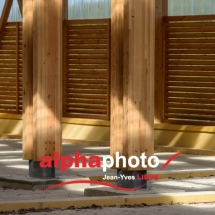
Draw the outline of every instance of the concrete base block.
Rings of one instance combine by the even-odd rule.
[[[147,180],[142,179],[142,175],[146,175],[147,174],[147,170],[137,171],[133,171],[119,170],[118,168],[117,173],[118,178],[117,182],[117,186],[124,188],[134,188],[142,186],[141,189],[146,189],[147,187]]]
[[[29,177],[37,178],[48,179],[55,178],[55,169],[53,163],[52,161],[52,168],[41,168],[39,164],[41,162],[37,161],[34,161],[30,160],[29,163]]]

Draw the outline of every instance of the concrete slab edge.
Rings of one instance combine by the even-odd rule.
[[[169,146],[155,145],[154,149],[158,152],[181,152],[185,154],[202,155],[210,156],[214,156],[215,154],[215,150],[202,149],[198,149],[182,147],[173,147]]]
[[[83,198],[71,199],[57,200],[59,201],[53,200],[37,201],[3,202],[0,203],[0,212],[9,212],[14,211],[34,209],[36,210],[49,208],[52,209],[67,209],[72,207],[77,208],[81,208],[95,206],[99,206],[103,207],[127,205],[127,206],[142,205],[142,204],[151,206],[156,205],[161,205],[159,204],[166,205],[180,204],[203,203],[209,203],[215,201],[215,192],[209,192],[197,192],[181,193],[177,193],[173,194],[173,193],[147,195],[131,196],[129,195],[125,197],[115,197]]]
[[[65,179],[61,180],[57,179],[46,179],[48,180],[39,179],[34,181],[30,181],[22,179],[17,179],[13,178],[5,177],[0,176],[0,187],[3,187],[9,189],[17,189],[30,190],[34,190],[39,189],[37,190],[42,190],[50,186],[61,183],[69,181],[81,179],[83,180],[83,178],[71,179]],[[73,184],[75,185],[67,185],[66,189],[77,189],[85,187],[86,186],[81,185]],[[65,188],[63,186],[62,188],[58,188],[60,189],[64,189]],[[88,179],[90,178],[86,178],[86,180]],[[71,187],[69,188],[68,186],[69,186]]]

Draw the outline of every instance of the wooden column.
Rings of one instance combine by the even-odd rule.
[[[41,156],[46,155],[52,156],[55,151],[61,155],[62,147],[62,73],[62,30],[63,12],[62,7],[63,0],[54,0],[50,1],[44,0],[23,0],[23,7],[23,74],[23,159],[29,160],[40,161]]]
[[[112,50],[112,83],[111,104],[112,108],[111,127],[111,155],[114,156],[116,152],[127,157],[136,156],[140,157],[141,154],[145,152],[147,156],[152,156],[154,152],[154,81],[154,69],[155,47],[155,0],[123,0],[119,1],[115,0],[112,4],[112,47],[115,51]],[[143,169],[140,164],[135,170],[141,170]],[[123,49],[121,49],[121,40],[123,40]],[[134,170],[130,168],[128,166],[126,170]]]
[[[164,41],[165,37],[163,30],[164,30],[163,21],[163,16],[167,16],[168,6],[168,0],[157,0],[155,1],[156,5],[155,22],[156,27],[155,48],[155,100],[155,115],[154,122],[157,123],[162,123],[164,119],[164,100],[165,92],[164,87],[165,81],[164,77],[165,71],[165,66],[164,62],[165,60],[164,45]]]
[[[23,5],[23,57],[24,61],[23,62],[23,159],[28,160],[32,160],[33,158],[33,0],[24,0]]]
[[[53,0],[49,1],[45,0],[33,0],[34,14],[33,21],[34,27],[34,38],[33,47],[34,51],[33,56],[33,92],[34,96],[33,101],[33,119],[34,133],[33,137],[34,139],[33,158],[35,161],[39,161],[41,156],[46,155],[53,156],[54,151],[58,152],[61,156],[62,146],[62,34],[63,12],[63,0]]]

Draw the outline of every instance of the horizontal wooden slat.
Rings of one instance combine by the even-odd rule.
[[[81,89],[67,89],[67,93],[74,93],[89,94],[96,94],[96,95],[101,94],[105,94],[108,92],[105,90],[100,90],[102,89],[98,90],[89,90],[83,89],[85,90]]]
[[[179,34],[181,33],[171,33],[173,34],[167,33],[166,36],[168,38],[197,38],[201,37],[205,38],[209,38],[213,37],[213,38],[215,37],[215,33],[206,33],[208,32],[204,33],[206,32],[194,33],[186,33],[186,35],[183,31],[183,33]]]
[[[189,76],[183,77],[174,77],[168,76],[167,79],[169,81],[183,81],[198,82],[204,83],[207,82],[213,82],[214,84],[215,87],[215,77],[209,77],[211,78],[205,77],[187,77]]]
[[[72,50],[76,49],[80,50],[79,49],[83,50],[81,49],[98,49],[96,50],[105,49],[106,50],[108,48],[107,45],[99,45],[95,44],[94,46],[94,44],[84,45],[79,45],[81,44],[77,45],[71,44],[73,45],[69,45],[66,47],[68,50],[72,49]]]
[[[85,19],[83,20],[64,20],[64,23],[67,25],[75,25],[80,24],[85,25],[89,24],[93,25],[104,24],[102,25],[107,24],[110,22],[110,19]]]
[[[190,44],[186,43],[188,44],[184,43],[186,44],[169,44],[165,47],[168,49],[177,49],[181,50],[185,49],[200,50],[214,50],[215,46],[215,44],[200,44],[202,45],[198,44],[199,45],[195,44]]]
[[[68,59],[67,62],[69,64],[107,64],[107,60],[105,59],[93,59],[89,60],[83,59],[84,60],[80,59]],[[1,64],[1,60],[0,62]]]
[[[87,99],[105,99],[106,101],[107,97],[106,95],[89,95],[85,94],[87,95],[77,94],[71,94],[73,93],[70,94],[71,98],[78,99],[82,99],[80,98]]]
[[[79,39],[73,40],[69,40],[68,38],[67,42],[70,44],[103,44],[107,45],[108,44],[108,40],[106,39],[96,39],[88,40],[90,39],[86,40],[82,39],[83,40],[77,40]]]
[[[170,16],[164,17],[165,22],[174,22],[181,21],[179,22],[192,21],[200,21],[200,22],[205,20],[212,21],[210,20],[215,20],[215,15],[195,15],[193,16]]]
[[[107,69],[108,68],[107,65],[102,65],[104,64],[98,65],[75,65],[71,64],[73,65],[67,65],[67,68],[70,69]]]
[[[97,110],[105,110],[106,112],[106,103],[105,105],[101,105],[95,104],[97,105],[93,104],[81,104],[67,103],[66,106],[67,108],[65,109],[69,108],[72,109],[72,108],[87,109],[91,109],[96,111]]]
[[[96,55],[101,54],[101,55],[109,53],[108,52],[107,50],[103,50],[99,49],[101,50],[67,50],[67,57],[69,57],[71,53],[72,54],[76,54],[74,55],[81,54],[84,56],[88,54]]]
[[[107,74],[107,70],[103,70],[102,68],[102,70],[98,69],[89,69],[91,70],[87,69],[69,69],[71,70],[66,70],[66,72],[74,74],[87,74],[91,75],[96,74],[94,75],[99,74]]]
[[[81,109],[69,107],[66,107],[65,110],[68,111],[68,110],[72,112],[73,113],[82,113],[95,114],[99,114],[97,115],[102,114],[106,114],[107,112],[106,110],[100,109],[95,109],[97,110],[86,108],[88,109],[83,109],[83,108]]]
[[[177,118],[181,119],[180,118],[184,119],[188,119],[201,120],[205,120],[205,119],[213,121],[211,120],[215,120],[215,116],[213,115],[209,116],[205,116],[204,114],[204,116],[196,114],[197,115],[193,115],[179,114],[165,114],[165,116],[167,116],[169,118]]]
[[[197,27],[201,28],[208,27],[213,27],[215,26],[215,22],[211,20],[207,20],[209,21],[200,22],[202,21],[196,22],[171,22],[167,23],[166,26],[170,28],[176,28],[177,26],[177,28],[181,27],[179,28],[188,27]]]
[[[178,44],[182,44],[184,45],[186,43],[193,44],[193,43],[197,45],[197,46],[201,44],[206,44],[208,43],[213,44],[215,43],[215,39],[202,38],[196,39],[188,39],[176,38],[178,39],[171,38],[167,38],[166,40],[167,44],[171,44],[173,43]]]
[[[182,98],[194,98],[192,97],[198,98],[202,98],[215,99],[215,97],[213,93],[210,94],[206,93],[184,93],[176,92],[178,93],[174,92],[169,92],[165,94],[169,97],[168,98],[174,97],[175,99],[175,97]]]
[[[68,72],[67,77],[71,79],[71,78],[76,79],[107,79],[107,75],[106,74],[102,75],[96,74],[91,75],[81,74],[74,74],[71,72],[72,73],[69,73]]]
[[[171,82],[170,81],[166,81],[166,84],[169,86],[184,86],[188,87],[186,86],[195,87],[214,87],[215,85],[214,83],[203,83],[199,82],[201,83],[196,83],[192,81],[187,82],[179,81],[181,82],[177,81]]]
[[[207,61],[205,60],[206,61],[196,60],[197,61],[189,60],[185,60],[187,61],[183,60],[179,60],[175,61],[171,60],[168,60],[167,63],[169,65],[213,65],[213,66],[215,65],[214,61]]]
[[[205,99],[195,98],[191,97],[193,98],[168,98],[167,97],[166,102],[173,102],[177,103],[175,102],[182,103],[186,103],[190,104],[188,103],[197,104],[205,104],[209,105],[211,104],[215,104],[215,100]]]
[[[185,87],[181,88],[183,87],[178,88],[180,87],[173,87],[167,86],[166,89],[166,91],[177,92],[192,92],[207,93],[215,93],[215,85],[214,88],[205,88],[201,87],[197,88]]]
[[[178,70],[176,71],[180,70],[184,70],[188,71],[186,70],[190,70],[194,71],[192,70],[201,71],[215,71],[215,65],[213,66],[201,66],[203,65],[199,66],[183,66],[177,65],[179,66],[168,66],[166,67],[168,71],[169,70]]]
[[[78,39],[108,39],[108,35],[104,35],[102,34],[100,35],[80,35],[82,36],[78,35],[72,35],[70,36],[69,34],[68,39],[74,39],[72,40],[76,39],[80,40]]]
[[[193,125],[197,125],[214,126],[215,124],[215,122],[207,120],[197,120],[199,121],[193,120],[191,120],[187,121],[189,120],[179,119],[168,119],[163,120],[163,123],[167,124],[171,124],[188,125],[186,124]]]
[[[189,27],[191,28],[186,27],[188,28],[168,28],[167,26],[166,31],[166,32],[170,33],[174,32],[175,33],[186,33],[191,32],[195,33],[204,32],[204,33],[209,32],[215,32],[214,27],[214,26],[210,27],[200,28]]]
[[[83,83],[88,84],[105,84],[108,82],[105,80],[86,80],[82,79],[80,80],[76,80],[72,79],[74,80],[68,79],[68,81],[66,82],[70,83],[74,83],[85,84]]]
[[[0,55],[4,55],[13,56],[16,54],[16,50],[1,50],[0,48]]]
[[[104,85],[98,84],[94,85],[86,84],[88,85],[84,84],[86,85],[82,84],[78,84],[72,83],[71,84],[67,84],[67,88],[83,89],[103,89],[107,90],[107,85],[103,84]]]
[[[167,50],[167,54],[189,54],[193,55],[202,54],[213,54],[213,55],[215,54],[214,50],[193,50],[189,49],[191,50]]]
[[[192,104],[176,103],[166,103],[165,106],[167,108],[182,108],[186,109],[184,108],[189,109],[197,109],[211,111],[209,110],[214,109],[215,111],[215,103],[214,105],[202,104]]]
[[[85,60],[90,59],[107,59],[107,54],[99,54],[95,55],[94,53],[94,55],[90,54],[80,54],[82,55],[78,54],[75,54],[71,55],[67,55],[67,59],[79,59],[77,60],[81,59],[79,60],[87,59]]]
[[[209,76],[215,76],[215,72],[211,72],[203,71],[204,72],[197,71],[193,70],[195,71],[190,70],[192,71],[179,71],[174,70],[170,71],[167,71],[166,74],[170,76],[200,76],[204,77]]]
[[[76,30],[83,30],[83,31],[87,29],[87,30],[92,29],[102,29],[107,30],[108,28],[108,26],[106,25],[71,25],[66,27],[67,30],[71,29]]]
[[[69,98],[71,99],[66,99],[67,104],[68,103],[81,104],[87,104],[85,105],[92,104],[107,104],[107,101],[105,100],[100,100],[102,99],[97,100],[93,99],[94,100],[86,99],[81,99],[83,100],[79,99],[73,99]]]
[[[109,117],[105,114],[106,115],[101,115],[85,114],[76,114],[68,113],[64,112],[64,117],[73,118],[77,118],[92,119],[98,119],[105,120],[109,120]]]
[[[105,30],[101,29],[97,30],[93,29],[89,29],[82,31],[84,30],[79,30],[71,28],[72,29],[67,29],[67,30],[66,34],[71,36],[72,35],[83,35],[88,34],[86,35],[97,34],[106,34],[107,36],[108,32],[108,31],[104,29]]]
[[[209,110],[211,111],[205,110],[198,110],[192,109],[194,110],[184,109],[166,109],[166,113],[173,113],[188,114],[203,115],[207,116],[211,116],[215,115],[215,110]]]

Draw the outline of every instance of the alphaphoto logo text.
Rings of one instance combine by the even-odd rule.
[[[111,156],[103,156],[102,159],[102,165],[101,164],[101,160],[99,156],[90,156],[88,160],[86,156],[79,155],[81,154],[78,152],[74,152],[74,157],[68,156],[61,156],[60,165],[59,164],[58,160],[59,154],[58,152],[54,152],[54,167],[56,168],[60,168],[61,171],[64,172],[73,165],[74,165],[75,168],[85,167],[94,168],[99,168],[102,166],[103,172],[107,172],[107,168],[110,168],[114,166],[118,169],[120,165],[119,164],[121,160],[123,168],[127,168],[127,163],[130,168],[136,168],[140,165],[144,168],[150,167],[151,168],[156,168],[159,164],[159,158],[156,156],[150,156],[149,158],[144,154],[146,153],[142,153],[140,157],[134,156],[130,156],[128,159],[124,156],[120,156],[118,151],[115,155],[115,159]],[[52,167],[52,157],[50,156],[42,156],[41,158],[40,167],[43,168]],[[79,164],[82,163],[82,165]]]

